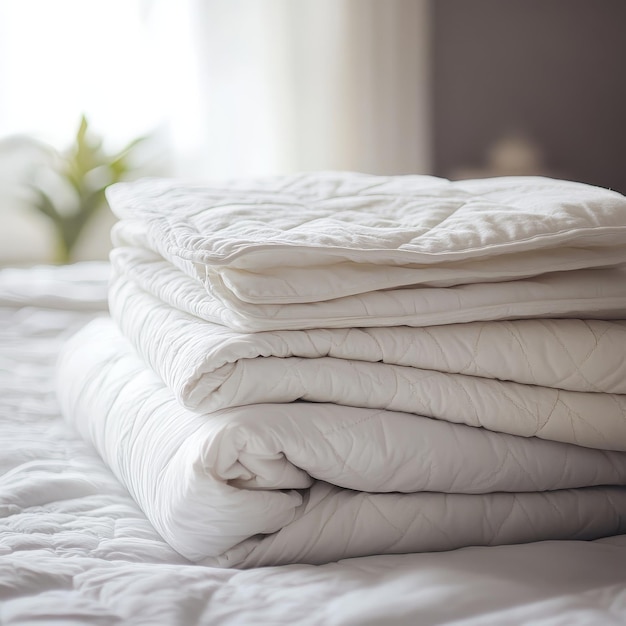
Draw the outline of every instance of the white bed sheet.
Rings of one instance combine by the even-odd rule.
[[[618,624],[626,622],[626,535],[592,542],[546,542],[515,546],[465,549],[441,553],[359,558],[321,566],[298,565],[238,571],[191,565],[172,550],[161,538],[96,454],[61,420],[54,396],[51,372],[60,344],[104,304],[103,266],[85,265],[74,268],[23,270],[17,282],[14,273],[0,272],[0,624],[321,624],[523,624]]]

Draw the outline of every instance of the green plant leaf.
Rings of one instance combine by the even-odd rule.
[[[63,218],[55,206],[54,203],[48,194],[41,189],[32,185],[27,186],[34,192],[37,197],[37,201],[33,203],[33,209],[34,208],[55,222],[60,222]]]
[[[65,262],[70,259],[72,250],[84,228],[98,210],[106,205],[105,190],[109,185],[127,178],[134,168],[131,162],[132,154],[139,144],[145,141],[148,137],[143,135],[131,141],[120,150],[112,154],[107,153],[103,147],[103,139],[91,131],[87,117],[82,115],[72,145],[63,152],[52,151],[56,157],[49,162],[50,170],[59,180],[69,193],[69,197],[74,196],[71,206],[77,206],[76,212],[60,211],[53,195],[40,186],[30,184],[26,187],[34,193],[33,207],[51,220],[54,226],[59,244],[58,261]]]

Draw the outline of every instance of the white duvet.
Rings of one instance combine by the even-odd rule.
[[[116,273],[129,277],[146,291],[175,308],[202,319],[243,332],[270,330],[361,327],[406,325],[414,327],[504,319],[540,318],[623,319],[626,315],[626,266],[547,273],[533,278],[495,283],[480,283],[445,287],[421,287],[376,291],[314,303],[278,304],[255,304],[233,300],[229,294],[219,294],[217,289],[206,290],[204,286],[156,254],[141,248],[120,247],[113,250],[111,260]]]
[[[153,179],[111,186],[107,196],[120,221],[112,234],[117,248],[113,257],[114,265],[161,299],[201,317],[244,331],[296,328],[340,327],[408,324],[418,326],[501,318],[554,316],[623,318],[626,304],[623,270],[611,269],[626,263],[626,199],[621,194],[577,183],[540,178],[504,178],[454,182],[427,176],[381,177],[338,172],[309,174],[243,183],[233,182],[222,189]],[[169,284],[175,268],[191,279]]]
[[[465,545],[512,543],[544,538],[599,537],[626,524],[623,467],[626,444],[626,325],[626,197],[586,185],[543,178],[506,178],[454,182],[427,176],[381,177],[338,172],[318,173],[209,186],[160,179],[120,184],[108,189],[109,202],[120,220],[114,229],[113,276],[109,296],[112,319],[91,324],[68,345],[60,362],[58,391],[65,416],[91,441],[167,541],[185,557],[198,562],[240,567],[299,562],[316,563],[366,554],[447,550]]]
[[[521,545],[476,547],[436,553],[398,554],[351,559],[320,566],[297,565],[241,570],[199,566],[184,559],[163,540],[97,454],[59,415],[52,375],[57,349],[92,313],[66,310],[83,306],[83,300],[105,302],[105,285],[93,276],[105,273],[89,265],[58,268],[0,271],[0,553],[0,623],[7,626],[38,624],[141,625],[229,625],[378,626],[522,624],[534,623],[551,624],[610,625],[626,621],[626,535],[593,541],[547,541]]]
[[[133,353],[127,342],[107,319],[92,322],[69,342],[60,359],[57,387],[64,415],[93,444],[164,538],[186,558],[205,563],[242,567],[298,562],[316,563],[369,554],[446,550],[467,545],[487,545],[555,538],[593,538],[626,530],[626,499],[621,485],[626,477],[626,455],[533,439],[526,439],[402,413],[316,403],[258,404],[202,415],[186,411],[157,377]]]
[[[165,382],[183,407],[202,412],[258,403],[285,403],[301,400],[406,412],[523,436],[533,436],[603,449],[626,450],[626,321],[545,319],[480,322],[421,328],[400,327],[279,331],[244,334],[188,315],[147,294],[122,275],[113,279],[109,296],[111,312],[123,334],[132,341],[140,355]],[[100,342],[114,342],[118,331],[110,324],[99,329]]]

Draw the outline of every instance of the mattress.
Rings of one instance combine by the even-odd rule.
[[[168,545],[91,445],[61,418],[54,390],[54,365],[62,345],[87,323],[105,324],[108,266],[96,264],[81,264],[63,268],[40,268],[0,271],[0,436],[2,440],[0,490],[0,621],[4,624],[58,623],[103,624],[408,624],[519,624],[537,621],[544,623],[614,624],[626,620],[626,536],[618,535],[595,541],[544,541],[518,545],[467,548],[427,554],[403,554],[346,559],[324,565],[291,565],[246,570],[224,569],[193,564]]]

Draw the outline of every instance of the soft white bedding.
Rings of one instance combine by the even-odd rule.
[[[57,386],[63,413],[94,446],[132,494],[163,537],[188,559],[218,565],[242,567],[296,563],[322,563],[343,558],[372,554],[442,550],[471,545],[498,544],[557,538],[590,538],[626,532],[626,500],[623,489],[606,487],[626,483],[626,455],[509,436],[405,414],[361,409],[333,404],[298,403],[251,405],[200,416],[183,409],[159,379],[135,355],[109,321],[94,322],[70,340],[61,357]]]
[[[313,625],[514,624],[528,623],[601,625],[626,621],[626,541],[623,536],[597,541],[551,541],[520,545],[462,549],[448,552],[357,558],[321,566],[294,565],[241,571],[191,565],[160,538],[138,507],[94,451],[61,419],[54,395],[52,368],[60,345],[94,313],[74,310],[87,296],[103,303],[106,285],[86,278],[102,274],[103,268],[88,265],[68,268],[65,277],[50,268],[24,271],[17,282],[0,271],[0,442],[0,623],[8,625],[45,624],[204,624],[208,625],[293,624]]]
[[[262,181],[234,182],[220,188],[157,180],[118,184],[107,190],[111,207],[121,219],[112,233],[117,249],[113,258],[121,273],[130,273],[146,290],[179,308],[242,331],[296,328],[439,324],[489,319],[538,316],[624,317],[626,289],[611,269],[588,273],[590,268],[610,268],[625,263],[626,200],[621,194],[576,183],[533,177],[503,178],[453,182],[428,176],[384,177],[331,172],[305,174]],[[179,278],[171,288],[166,269],[171,273],[176,267],[192,279],[184,285]],[[565,273],[585,270],[572,278]]]
[[[283,331],[242,334],[186,314],[145,293],[126,277],[116,276],[110,290],[111,312],[120,330],[133,342],[138,352],[169,387],[183,407],[202,412],[257,403],[307,401],[400,411],[527,437],[532,436],[605,449],[626,450],[626,362],[626,326],[624,321],[544,319],[487,322],[423,328],[366,328]],[[115,343],[117,332],[112,324],[102,326],[81,342],[95,345]]]
[[[370,292],[313,303],[266,304],[249,303],[233,298],[232,293],[220,291],[220,277],[212,277],[210,292],[202,284],[156,254],[145,249],[122,247],[114,249],[111,258],[116,273],[130,277],[144,290],[175,308],[205,320],[226,326],[241,332],[255,332],[269,330],[366,327],[407,325],[416,327],[504,319],[540,318],[623,319],[626,315],[626,266],[575,270],[568,272],[550,272],[531,278],[504,282],[464,284],[446,288],[421,286]]]
[[[241,567],[302,562],[314,563],[367,554],[449,549],[462,546],[608,534],[622,525],[621,477],[573,476],[559,455],[583,455],[581,448],[548,448],[539,439],[608,451],[626,451],[626,394],[621,393],[624,342],[618,341],[626,311],[626,198],[617,193],[571,182],[521,177],[452,182],[427,176],[380,177],[343,172],[320,172],[258,181],[234,181],[211,187],[170,180],[146,180],[112,186],[107,197],[120,220],[114,229],[113,278],[109,297],[113,321],[92,324],[67,345],[59,365],[58,393],[65,416],[90,440],[170,544],[193,561]],[[491,377],[463,369],[468,358],[454,359],[454,344],[465,345],[472,362],[490,362]],[[500,341],[514,336],[522,366],[512,364]],[[570,467],[599,469],[598,462],[577,457]],[[595,351],[606,362],[597,371],[593,364]],[[608,460],[614,471],[622,462],[618,454]],[[419,346],[424,334],[435,350]],[[603,370],[617,366],[605,382]]]
[[[243,300],[261,303],[312,302],[406,285],[425,284],[449,285],[528,277],[551,271],[607,266],[626,262],[626,254],[621,246],[626,228],[626,201],[621,194],[576,183],[531,177],[501,178],[454,182],[429,176],[384,177],[342,172],[314,173],[257,181],[232,182],[219,189],[160,179],[116,184],[106,192],[113,209],[122,220],[115,229],[120,241],[140,242],[204,280],[203,272],[219,273],[226,288]],[[320,280],[301,280],[309,275]]]

